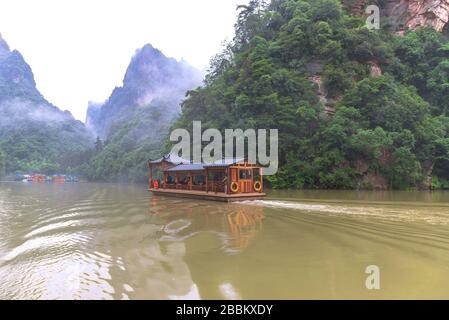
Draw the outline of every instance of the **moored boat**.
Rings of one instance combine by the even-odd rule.
[[[38,174],[34,174],[36,175],[31,176],[31,181],[34,183],[41,183],[46,182],[46,178],[48,178],[44,175]]]
[[[66,181],[66,176],[62,175],[54,175],[52,178],[52,182],[55,183],[65,183]]]

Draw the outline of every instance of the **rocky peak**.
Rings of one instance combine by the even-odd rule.
[[[0,60],[1,60],[7,57],[10,53],[10,49],[7,43],[2,37],[1,32],[0,35]]]
[[[138,86],[142,84],[140,80],[152,80],[153,83],[156,80],[160,80],[161,74],[160,70],[163,65],[167,63],[167,58],[158,50],[151,45],[148,44],[139,50],[137,50],[126,72],[124,80],[124,85]]]
[[[111,95],[103,105],[93,104],[89,105],[86,122],[89,128],[103,139],[107,138],[113,124],[130,117],[132,113],[141,107],[148,107],[152,105],[164,103],[166,107],[164,111],[166,114],[177,115],[180,111],[180,103],[185,96],[186,91],[193,89],[200,85],[202,80],[202,73],[191,66],[185,61],[177,61],[176,59],[165,56],[162,52],[148,44],[136,51],[126,71],[122,86],[114,89]]]
[[[194,68],[184,61],[178,62],[176,59],[167,57],[159,50],[155,48],[149,43],[139,50],[137,50],[127,70],[123,83],[123,87],[134,90],[137,98],[140,100],[146,96],[157,97],[166,95],[166,91],[171,91],[175,88],[179,88],[182,92],[195,87],[201,81],[202,77]],[[144,101],[143,104],[149,103]]]
[[[38,100],[43,100],[43,98],[37,89],[33,73],[30,66],[26,62],[20,52],[16,50],[11,51],[7,43],[0,35],[0,101],[12,98],[25,96],[31,99]]]

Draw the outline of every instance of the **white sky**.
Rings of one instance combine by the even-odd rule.
[[[84,121],[88,101],[103,101],[108,98],[114,87],[121,85],[127,67],[135,50],[148,43],[161,50],[165,55],[179,59],[184,58],[190,63],[201,70],[207,67],[210,58],[220,50],[223,40],[232,38],[234,34],[234,24],[236,20],[236,6],[248,0],[63,0],[0,0],[0,32],[11,48],[19,50],[33,70],[38,88],[47,100],[64,110],[69,110],[78,119]]]

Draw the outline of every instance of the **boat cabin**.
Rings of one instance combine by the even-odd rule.
[[[226,159],[209,164],[197,163],[192,163],[175,155],[169,155],[157,160],[149,162],[149,190],[156,194],[182,197],[197,198],[227,202],[236,201],[260,199],[266,196],[263,190],[262,168],[256,164],[250,163],[242,159]]]

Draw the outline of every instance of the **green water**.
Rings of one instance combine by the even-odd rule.
[[[143,186],[104,184],[68,184],[62,185],[15,183],[0,183],[0,299],[313,299],[406,299],[449,298],[449,193],[312,191],[300,192],[271,192],[267,200],[234,204],[230,204],[151,196]],[[368,290],[365,285],[368,275],[364,272],[369,264],[380,267],[380,290]]]

